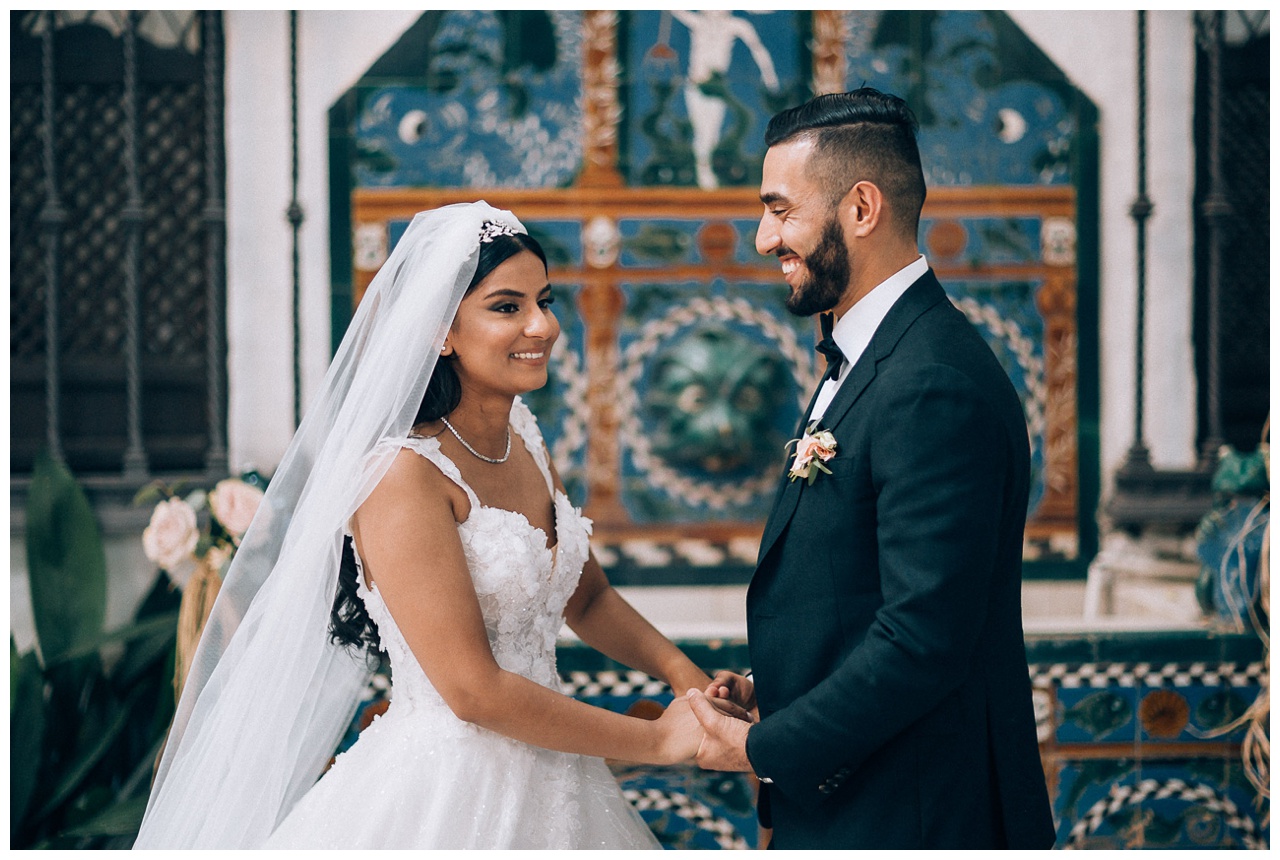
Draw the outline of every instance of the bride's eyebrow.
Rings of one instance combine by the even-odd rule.
[[[501,297],[522,298],[526,296],[525,292],[509,288],[501,288],[493,291],[485,296],[484,300],[488,300]],[[542,295],[551,291],[551,285],[547,284],[539,290],[538,294]]]

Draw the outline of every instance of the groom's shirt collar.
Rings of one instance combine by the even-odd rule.
[[[845,364],[837,381],[842,382],[850,367],[857,362],[890,309],[912,284],[928,271],[928,263],[922,254],[914,261],[898,271],[875,287],[854,304],[852,308],[836,321],[831,334],[845,356]]]
[[[805,426],[821,418],[853,366],[862,355],[879,326],[892,307],[911,285],[928,271],[927,259],[922,254],[914,261],[898,271],[872,289],[834,323],[832,337],[841,350],[845,359],[837,379],[824,381]]]

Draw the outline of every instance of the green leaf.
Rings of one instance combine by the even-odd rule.
[[[167,498],[165,485],[161,481],[157,479],[144,486],[138,491],[133,500],[134,506],[141,506],[145,504],[155,504]]]
[[[66,653],[101,633],[105,613],[106,595],[106,559],[99,530],[88,500],[64,464],[41,452],[36,461],[27,503],[26,550],[34,619],[42,658],[46,661],[58,660]]]
[[[170,630],[176,634],[178,612],[174,611],[151,617],[145,620],[108,632],[104,632],[64,653],[56,660],[47,660],[47,665],[54,665],[76,659],[94,653],[103,646],[115,642],[126,642],[160,634]]]
[[[147,797],[143,796],[119,802],[107,808],[85,822],[62,832],[61,837],[129,836],[137,834],[147,805]]]
[[[40,810],[37,817],[43,819],[55,810],[72,795],[83,780],[106,753],[128,723],[133,704],[137,697],[136,693],[127,700],[116,707],[106,728],[83,749],[76,756],[66,769],[49,799]]]
[[[171,627],[169,630],[148,638],[135,640],[113,668],[111,680],[114,689],[121,691],[125,690],[137,680],[146,676],[150,670],[174,648],[176,643],[176,627]]]
[[[40,772],[45,729],[44,679],[36,655],[30,651],[13,663],[14,650],[11,639],[11,743],[10,747],[11,801],[11,845],[18,832],[31,801]]]

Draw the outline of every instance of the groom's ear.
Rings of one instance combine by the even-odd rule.
[[[873,232],[884,215],[884,197],[878,186],[866,179],[856,183],[839,203],[840,215],[846,234],[864,239]]]

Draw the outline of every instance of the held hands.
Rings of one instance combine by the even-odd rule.
[[[659,755],[664,765],[693,761],[708,770],[751,772],[752,768],[746,756],[745,746],[747,730],[758,720],[753,682],[732,672],[720,671],[704,692],[691,688],[684,697],[674,699],[656,723],[659,733]]]
[[[720,771],[749,772],[753,770],[746,754],[747,734],[754,720],[738,719],[726,713],[717,706],[724,700],[709,698],[705,693],[691,688],[686,694],[686,698],[705,735],[696,752],[696,763],[704,769]]]
[[[703,739],[703,730],[697,718],[694,717],[690,704],[685,698],[675,698],[655,723],[659,731],[658,747],[660,760],[658,764],[675,764],[693,761]]]

